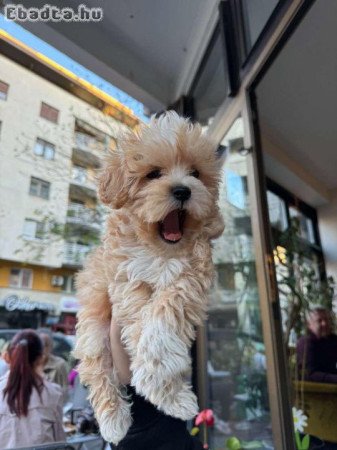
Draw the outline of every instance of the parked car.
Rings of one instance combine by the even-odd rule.
[[[53,333],[53,354],[61,357],[67,361],[69,361],[70,354],[73,349],[74,345],[74,341],[73,337],[67,336],[61,333]],[[3,339],[7,341],[11,340],[17,332],[22,331],[18,329],[0,329],[0,340]]]

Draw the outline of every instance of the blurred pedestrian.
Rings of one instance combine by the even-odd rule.
[[[9,342],[4,341],[6,340],[0,340],[4,342],[0,342],[0,378],[4,375],[6,374],[9,369],[8,352],[8,350]]]
[[[43,344],[37,333],[32,330],[24,330],[15,335],[10,344],[8,352],[10,368],[7,375],[0,380],[0,449],[7,449],[17,447],[25,447],[56,442],[66,440],[62,424],[62,392],[60,387],[44,379],[43,374]]]
[[[68,368],[67,364],[63,358],[57,356],[52,353],[53,345],[52,333],[47,329],[40,329],[38,333],[43,343],[44,347],[44,367],[43,371],[47,380],[57,384],[61,386],[64,394],[64,398],[66,398],[68,389]]]

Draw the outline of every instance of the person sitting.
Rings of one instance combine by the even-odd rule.
[[[37,334],[32,330],[25,330],[16,334],[10,343],[8,352],[9,358],[9,371],[0,381],[0,449],[6,449],[20,447],[25,447],[56,442],[65,441],[65,435],[62,424],[62,391],[60,387],[48,381],[43,378],[43,343]]]
[[[333,334],[332,317],[331,312],[325,308],[321,307],[315,307],[309,312],[307,320],[308,334],[299,339],[297,345],[297,360],[299,379],[316,382],[325,383],[337,383],[337,335]]]

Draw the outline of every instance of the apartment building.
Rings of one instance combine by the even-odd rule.
[[[62,314],[64,331],[72,331],[74,324],[74,317],[78,307],[74,282],[74,275],[82,265],[83,260],[90,250],[98,244],[104,224],[104,207],[97,201],[95,177],[104,153],[114,148],[118,131],[139,123],[132,111],[97,89],[78,79],[69,80],[69,74],[60,67],[54,70],[49,61],[42,60],[37,54],[22,47],[13,59],[0,54],[0,276],[0,327],[37,327]],[[32,70],[22,64],[22,60],[29,64]],[[48,77],[44,76],[43,69],[47,71]]]

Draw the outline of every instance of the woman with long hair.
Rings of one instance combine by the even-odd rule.
[[[62,425],[62,389],[54,383],[49,382],[43,378],[43,344],[36,332],[32,330],[25,330],[16,334],[10,344],[8,351],[10,369],[6,375],[0,379],[0,449],[6,449],[15,447],[28,446],[62,441],[66,440]]]

